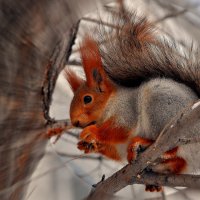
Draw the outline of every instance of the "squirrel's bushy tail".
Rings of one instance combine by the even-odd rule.
[[[101,54],[105,70],[112,79],[119,84],[132,87],[137,86],[146,80],[157,77],[162,77],[171,78],[179,82],[183,82],[195,90],[200,97],[200,67],[197,56],[197,52],[193,52],[189,49],[186,53],[179,49],[172,40],[166,39],[159,37],[158,31],[156,31],[155,26],[147,21],[145,17],[137,17],[136,13],[130,14],[130,13],[125,16],[118,16],[118,18],[114,20],[116,27],[111,32],[102,34],[106,43],[100,45]]]

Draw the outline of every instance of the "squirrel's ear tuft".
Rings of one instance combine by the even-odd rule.
[[[84,80],[80,77],[71,69],[68,68],[64,70],[64,74],[66,79],[70,85],[71,89],[72,89],[73,93],[77,91],[76,90],[84,83]]]
[[[88,86],[89,87],[100,87],[100,85],[104,87],[104,89],[110,87],[110,81],[108,80],[108,76],[104,70],[102,63],[99,47],[98,43],[92,38],[88,36],[84,38],[84,39],[81,46],[80,45],[80,50],[82,62],[86,77],[86,83]]]
[[[101,77],[105,73],[103,68],[102,65],[101,56],[99,51],[99,47],[96,41],[88,36],[84,38],[84,39],[81,46],[80,45],[80,50],[83,67],[85,72],[87,85],[90,87],[94,86],[94,85],[96,81],[94,78],[93,73],[94,70],[99,72],[101,75]]]

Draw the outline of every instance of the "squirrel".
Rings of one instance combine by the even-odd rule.
[[[70,116],[72,125],[83,128],[78,144],[78,148],[86,153],[99,153],[109,158],[117,161],[121,161],[125,159],[130,163],[137,158],[139,152],[143,151],[154,142],[165,125],[180,111],[190,104],[194,102],[199,98],[200,92],[199,82],[200,78],[198,63],[181,54],[175,46],[170,44],[167,40],[158,37],[154,25],[148,21],[143,17],[138,17],[134,14],[126,15],[126,20],[121,20],[119,15],[117,28],[113,30],[112,34],[105,36],[107,40],[104,44],[99,44],[98,41],[90,36],[86,36],[80,46],[80,51],[83,68],[86,76],[86,80],[82,79],[72,69],[66,69],[65,74],[68,81],[73,91],[74,95],[70,108]],[[188,173],[198,166],[193,162],[191,157],[184,147],[176,147],[164,153],[161,157],[161,162],[153,167],[152,170],[159,173],[169,173],[173,174]],[[161,191],[161,186],[146,185],[146,191]],[[190,144],[191,151],[197,152],[199,151]]]

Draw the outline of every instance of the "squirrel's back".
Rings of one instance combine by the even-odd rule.
[[[149,81],[141,85],[138,96],[138,115],[139,117],[138,122],[138,126],[135,134],[145,138],[148,138],[154,140],[156,139],[166,124],[181,111],[188,106],[196,101],[198,97],[194,91],[190,88],[184,84],[175,81],[171,79],[161,78],[157,78]]]

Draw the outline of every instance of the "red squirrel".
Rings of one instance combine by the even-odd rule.
[[[186,57],[182,56],[180,52],[166,41],[158,37],[153,25],[144,18],[137,18],[134,13],[133,15],[126,16],[126,21],[121,20],[117,27],[110,36],[106,35],[107,43],[99,45],[98,41],[89,36],[85,37],[80,47],[80,51],[83,68],[86,76],[86,81],[81,78],[71,69],[66,70],[66,77],[74,93],[74,97],[71,103],[70,112],[71,123],[75,126],[83,128],[78,144],[78,148],[86,153],[94,152],[102,154],[111,159],[118,161],[126,159],[130,162],[136,159],[138,152],[145,149],[155,141],[161,131],[168,122],[173,117],[182,109],[199,98],[199,88],[198,81],[200,77],[199,73],[196,73],[199,69],[197,64]],[[189,173],[191,168],[200,167],[195,165],[190,166],[190,155],[184,151],[184,148],[176,147],[161,156],[162,160],[158,165],[154,166],[153,171],[163,173]],[[160,191],[161,187],[146,186],[146,191]]]

